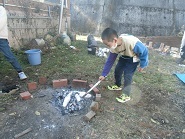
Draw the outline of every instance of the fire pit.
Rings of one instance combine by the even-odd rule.
[[[54,92],[53,97],[52,104],[63,114],[61,115],[70,114],[80,114],[81,111],[83,111],[83,109],[89,108],[90,104],[91,106],[92,100],[96,97],[92,94],[89,94],[84,97],[83,97],[85,93],[85,89],[74,89],[70,87],[71,88],[65,88],[57,89],[55,93]]]

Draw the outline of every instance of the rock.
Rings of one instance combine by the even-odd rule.
[[[151,121],[156,124],[160,125],[161,124],[157,121],[151,118]]]
[[[12,112],[14,113],[11,113],[8,115],[12,116],[16,115],[16,112]]]
[[[63,44],[66,45],[71,45],[71,41],[70,37],[65,33],[67,32],[63,32],[61,36],[62,40],[63,40]]]
[[[41,46],[45,45],[45,41],[42,39],[35,39],[36,42],[38,46]]]
[[[48,34],[47,34],[44,39],[46,39],[44,40],[51,42],[49,41],[53,40],[53,36],[52,36]]]
[[[35,115],[40,116],[40,112],[39,111],[35,111]]]

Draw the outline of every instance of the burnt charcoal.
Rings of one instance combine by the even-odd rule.
[[[63,96],[59,96],[59,97],[57,98],[61,100],[65,98]]]
[[[7,86],[2,88],[2,93],[8,93],[12,90],[15,89],[19,89],[21,88],[17,85],[10,85],[12,86]]]

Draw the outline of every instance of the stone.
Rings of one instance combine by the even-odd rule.
[[[99,103],[94,101],[93,101],[90,106],[90,109],[95,112],[97,112],[99,109]]]
[[[99,102],[101,99],[101,94],[96,94],[96,96],[95,101]]]
[[[95,112],[91,110],[91,111],[88,112],[83,118],[86,122],[90,121],[96,114]]]

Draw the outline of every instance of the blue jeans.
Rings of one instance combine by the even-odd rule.
[[[12,52],[10,47],[9,44],[8,40],[6,39],[0,39],[0,52],[1,50],[3,54],[8,61],[9,63],[10,61],[10,63],[14,68],[17,72],[21,72],[22,70],[22,68],[16,58]]]
[[[115,83],[117,86],[121,86],[122,75],[124,71],[124,84],[123,93],[128,95],[129,97],[131,89],[132,78],[137,67],[139,63],[140,62],[133,62],[133,58],[132,57],[128,57],[120,56],[118,63],[116,66],[114,74],[115,78]]]

